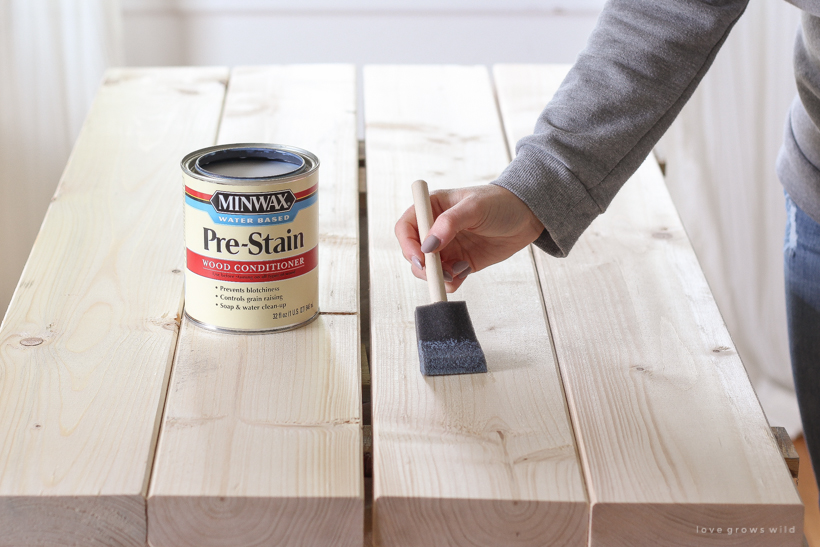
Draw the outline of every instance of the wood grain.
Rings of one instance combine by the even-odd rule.
[[[586,545],[588,510],[579,463],[548,335],[530,253],[526,249],[504,263],[471,276],[453,298],[465,300],[488,362],[488,374],[423,378],[420,373],[413,320],[414,307],[428,303],[426,284],[413,277],[393,235],[393,224],[412,202],[411,182],[423,177],[433,189],[492,181],[508,162],[487,72],[483,67],[365,66],[365,117],[368,190],[374,458],[374,542],[383,546]]]
[[[591,546],[650,545],[801,545],[803,509],[773,436],[671,201],[656,162],[650,157],[616,197],[606,214],[596,219],[566,259],[555,259],[535,250],[535,257],[558,358],[579,443],[592,506]],[[515,142],[532,131],[533,122],[555,89],[556,75],[566,70],[554,67],[496,66],[494,74],[511,153]],[[746,528],[760,526],[786,528],[790,533],[699,534],[696,527]],[[524,109],[530,109],[530,121],[525,122]]]
[[[797,479],[799,475],[799,467],[800,461],[799,456],[794,444],[789,436],[787,431],[784,427],[776,426],[772,426],[771,429],[781,455],[782,456],[793,479]]]
[[[171,382],[148,503],[149,541],[152,546],[330,545],[361,546],[363,530],[362,455],[360,420],[360,392],[358,369],[358,317],[354,315],[322,315],[307,327],[273,335],[238,335],[214,333],[184,321]]]
[[[263,335],[232,335],[210,332],[183,320],[148,502],[149,541],[152,546],[307,545],[362,546],[363,536],[363,493],[359,319],[358,312],[358,256],[357,145],[355,133],[355,72],[351,66],[240,67],[232,72],[218,142],[270,142],[301,146],[320,157],[320,317],[308,326],[293,331]]]
[[[225,89],[227,70],[207,68],[184,69],[129,69],[109,71],[92,107],[51,204],[0,331],[0,545],[144,545],[146,537],[145,499],[157,430],[176,341],[182,301],[183,251],[179,159],[192,149],[213,144]]]

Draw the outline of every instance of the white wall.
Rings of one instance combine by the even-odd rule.
[[[488,64],[498,62],[572,62],[583,46],[594,24],[604,0],[394,0],[390,2],[373,0],[334,1],[330,0],[207,0],[203,1],[145,0],[123,0],[126,60],[133,65],[220,64],[224,65],[329,62],[376,63],[451,63]]]
[[[5,313],[66,162],[106,67],[123,63],[118,2],[114,0],[0,0],[0,257],[0,310]]]
[[[135,66],[176,65],[239,65],[297,63],[354,63],[358,65],[361,90],[361,65],[371,63],[430,63],[489,64],[501,62],[571,63],[584,46],[604,2],[599,0],[364,0],[123,0],[126,62]],[[359,135],[363,132],[360,116]]]

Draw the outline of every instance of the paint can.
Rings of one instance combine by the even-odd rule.
[[[214,330],[241,333],[264,333],[288,330],[303,326],[318,317],[318,158],[306,150],[284,145],[250,143],[215,146],[191,152],[181,162],[184,184],[184,219],[187,262],[185,274],[185,314],[197,325]]]

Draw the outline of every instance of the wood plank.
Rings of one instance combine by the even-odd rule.
[[[622,190],[605,213],[592,224],[567,259],[554,259],[536,250],[536,263],[585,471],[592,506],[591,546],[618,546],[727,545],[727,528],[740,529],[733,540],[748,545],[801,545],[803,509],[773,436],[671,201],[656,161],[650,157]],[[556,76],[564,67],[501,66],[494,69],[499,101],[511,150],[517,140],[531,132],[535,120],[555,89]],[[723,534],[698,532],[704,527],[723,528]],[[749,533],[748,528],[766,527],[766,533]],[[530,108],[529,121],[522,112]]]
[[[219,143],[246,142],[267,142],[297,146],[315,153],[320,161],[319,223],[321,256],[319,310],[324,313],[359,313],[358,246],[358,144],[356,133],[356,101],[355,67],[351,65],[289,65],[273,67],[239,67],[234,69],[219,138]]]
[[[358,318],[353,315],[323,315],[307,327],[274,335],[237,335],[213,333],[184,320],[166,408],[148,504],[149,520],[149,541],[152,546],[337,545],[361,547],[363,530],[362,454],[358,374]]]
[[[189,150],[211,144],[216,134],[228,70],[209,68],[184,69],[126,69],[109,71],[92,107],[51,204],[0,331],[0,439],[0,545],[144,545],[146,538],[145,496],[182,305],[183,250],[179,160]]]
[[[429,302],[425,283],[414,278],[396,243],[392,225],[412,201],[410,185],[417,178],[425,178],[433,189],[486,182],[495,178],[508,162],[487,71],[482,67],[457,67],[365,66],[364,81],[369,230],[374,458],[374,544],[410,546],[586,545],[588,510],[579,463],[546,326],[530,253],[526,249],[504,263],[470,276],[453,298],[465,300],[488,363],[488,374],[422,378],[420,373],[413,318],[415,307]]]
[[[352,66],[241,67],[233,70],[218,142],[271,142],[297,145],[314,152],[320,157],[320,233],[320,317],[305,328],[268,335],[232,335],[209,332],[183,320],[148,502],[149,541],[152,546],[332,545],[361,547],[363,539],[363,492],[359,320],[358,313],[358,258],[357,145],[355,131],[355,72]]]

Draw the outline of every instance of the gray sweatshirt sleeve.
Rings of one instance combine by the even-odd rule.
[[[543,223],[545,230],[534,244],[554,256],[565,256],[593,219],[605,210],[621,186],[637,169],[689,98],[709,67],[732,27],[744,10],[748,0],[610,0],[604,8],[586,46],[555,95],[538,118],[533,135],[521,139],[516,145],[516,157],[494,183],[506,188],[523,200]]]

